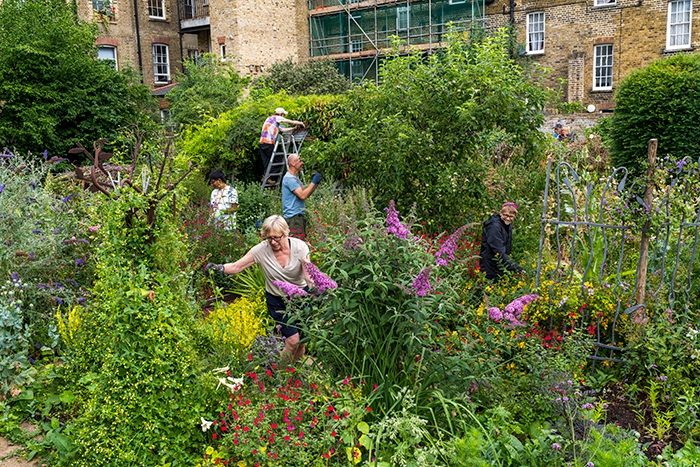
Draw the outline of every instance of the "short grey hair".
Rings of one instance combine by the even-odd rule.
[[[265,219],[262,225],[261,232],[261,236],[265,238],[272,233],[281,234],[285,236],[289,236],[290,229],[286,221],[282,216],[278,215],[272,215]]]

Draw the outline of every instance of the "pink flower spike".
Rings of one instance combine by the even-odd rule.
[[[275,280],[272,283],[274,286],[279,287],[282,291],[288,295],[289,299],[292,299],[295,295],[301,296],[305,296],[309,294],[297,285],[282,281]]]

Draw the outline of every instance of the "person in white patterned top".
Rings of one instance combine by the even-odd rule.
[[[209,175],[209,185],[214,188],[211,194],[210,203],[212,216],[216,224],[227,230],[232,231],[236,229],[236,212],[238,209],[238,195],[236,189],[226,184],[225,179],[225,174],[220,170],[214,170]]]

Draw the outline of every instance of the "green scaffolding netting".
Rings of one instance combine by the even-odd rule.
[[[310,17],[310,48],[311,56],[318,56],[387,48],[391,46],[392,36],[396,36],[410,44],[424,44],[441,42],[450,25],[456,29],[467,29],[474,20],[484,18],[484,2],[460,2],[447,0],[429,1],[407,4],[394,4],[365,9],[355,10]]]

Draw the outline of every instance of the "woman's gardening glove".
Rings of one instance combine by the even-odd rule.
[[[207,272],[214,271],[220,273],[224,273],[224,265],[222,264],[217,264],[213,263],[209,262],[211,263],[207,263],[204,269],[205,274]]]

